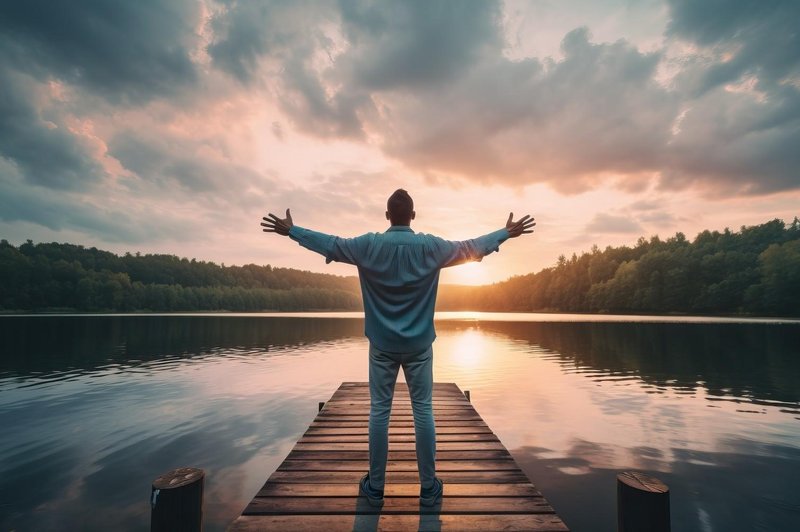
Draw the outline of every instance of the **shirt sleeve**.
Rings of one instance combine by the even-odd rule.
[[[343,238],[307,229],[294,225],[289,232],[289,237],[300,244],[301,246],[324,256],[327,264],[334,261],[357,265],[364,255],[368,241],[368,235],[364,235],[354,238]]]
[[[436,248],[437,260],[441,268],[452,266],[471,261],[479,261],[485,256],[491,253],[499,250],[499,246],[509,238],[509,231],[504,228],[477,238],[463,241],[452,241],[436,238]]]

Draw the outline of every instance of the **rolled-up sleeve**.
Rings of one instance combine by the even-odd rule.
[[[289,237],[303,247],[320,254],[324,256],[327,264],[334,261],[352,264],[358,264],[367,235],[354,238],[344,238],[315,231],[294,225],[289,232]]]
[[[507,229],[504,228],[477,238],[463,241],[449,241],[441,239],[437,239],[437,258],[441,267],[445,267],[454,266],[466,262],[475,261],[479,261],[485,256],[493,252],[499,251],[499,246],[509,238],[509,234]]]

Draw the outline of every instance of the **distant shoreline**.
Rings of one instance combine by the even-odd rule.
[[[775,323],[800,324],[800,318],[792,317],[739,315],[644,314],[637,314],[533,312],[451,311],[436,311],[435,319],[439,321],[515,321],[519,322],[612,323]],[[254,311],[250,312],[232,311],[179,311],[171,312],[147,311],[125,312],[75,312],[63,311],[23,312],[0,312],[0,318],[43,317],[232,317],[296,318],[341,319],[363,319],[363,311],[323,311],[319,310],[299,311]]]

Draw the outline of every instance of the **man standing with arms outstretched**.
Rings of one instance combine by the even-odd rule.
[[[505,227],[475,239],[463,241],[448,241],[435,236],[414,232],[409,226],[415,215],[413,200],[405,190],[399,188],[388,198],[386,216],[391,225],[385,233],[370,233],[354,238],[342,238],[295,226],[288,208],[284,220],[271,213],[262,222],[263,231],[290,237],[301,245],[324,256],[327,262],[336,261],[357,265],[365,313],[365,333],[370,342],[369,361],[370,412],[369,421],[369,472],[360,480],[360,491],[373,506],[382,506],[388,453],[388,427],[395,384],[401,366],[410,392],[414,420],[416,452],[420,481],[420,503],[431,507],[442,500],[443,482],[435,476],[435,428],[432,407],[432,344],[435,338],[433,319],[440,269],[479,259],[498,249],[504,241],[533,231],[534,219],[527,215],[515,222],[511,213]]]

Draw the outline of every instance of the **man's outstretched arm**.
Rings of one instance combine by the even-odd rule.
[[[456,242],[450,241],[441,241],[445,244],[442,248],[443,255],[441,261],[442,267],[448,267],[471,261],[479,260],[484,256],[499,250],[499,245],[509,238],[515,238],[525,234],[532,233],[535,222],[533,217],[526,215],[517,221],[513,221],[513,213],[510,213],[505,228],[474,239]]]
[[[333,261],[357,264],[360,253],[361,241],[363,237],[347,239],[307,229],[294,225],[289,208],[286,209],[286,218],[282,219],[271,213],[261,219],[262,232],[273,232],[283,236],[287,236],[294,240],[304,247],[325,256],[327,264]]]

